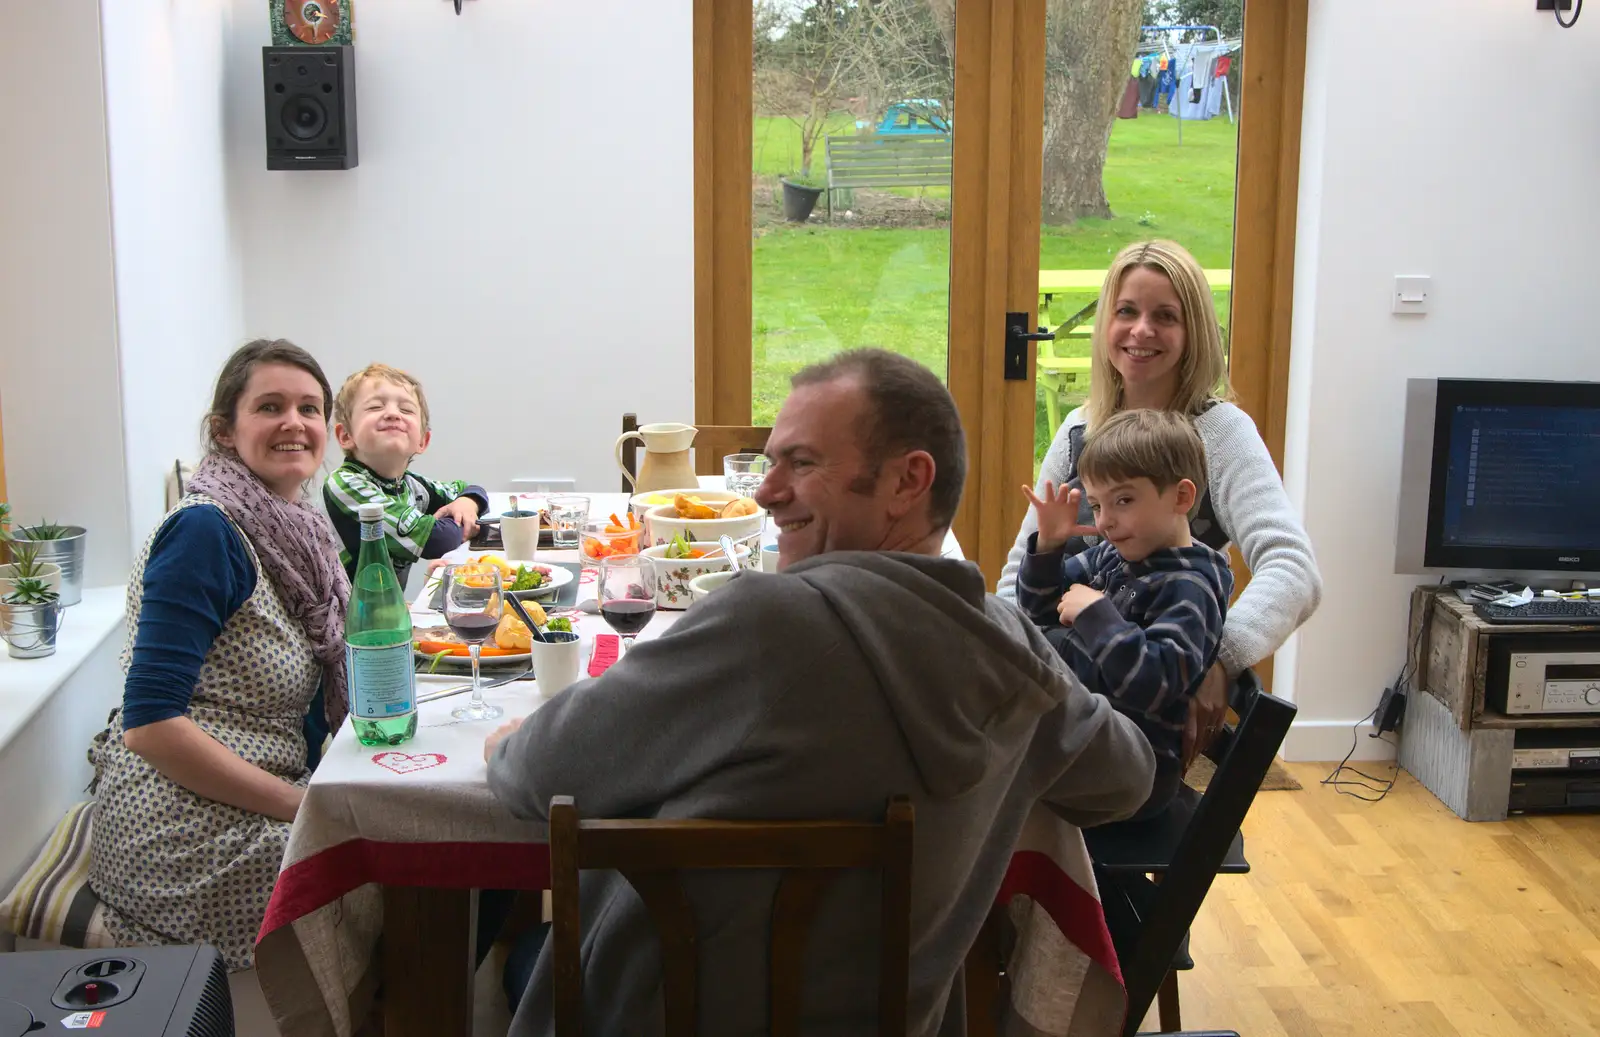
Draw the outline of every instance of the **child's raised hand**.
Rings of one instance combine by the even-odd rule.
[[[1074,537],[1094,535],[1098,532],[1094,526],[1078,523],[1082,493],[1079,489],[1069,489],[1064,484],[1058,488],[1047,479],[1041,485],[1042,496],[1026,485],[1022,486],[1022,491],[1035,508],[1038,522],[1037,551],[1043,553],[1058,549]]]

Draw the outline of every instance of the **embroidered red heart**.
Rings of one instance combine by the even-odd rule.
[[[403,774],[437,766],[447,762],[447,756],[438,753],[410,754],[394,751],[386,751],[373,755],[372,762],[398,774]]]

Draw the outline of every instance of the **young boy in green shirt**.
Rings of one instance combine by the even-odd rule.
[[[341,558],[351,577],[360,546],[359,505],[374,501],[384,505],[386,541],[400,582],[404,586],[411,564],[420,559],[438,558],[472,537],[489,502],[483,489],[460,480],[446,482],[430,479],[409,470],[410,462],[428,447],[431,437],[428,408],[420,383],[408,373],[383,364],[372,364],[345,379],[334,405],[335,435],[347,458],[327,479],[323,488],[325,505],[342,542]]]

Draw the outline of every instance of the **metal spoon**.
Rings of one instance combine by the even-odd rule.
[[[731,537],[726,534],[720,535],[719,542],[723,551],[729,559],[731,570],[735,573],[740,572],[740,566]]]

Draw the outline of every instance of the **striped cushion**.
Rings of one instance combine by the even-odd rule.
[[[104,908],[88,884],[89,857],[93,814],[93,801],[74,805],[59,822],[34,861],[0,905],[0,926],[15,935],[73,947],[109,947],[114,945],[103,924]]]

